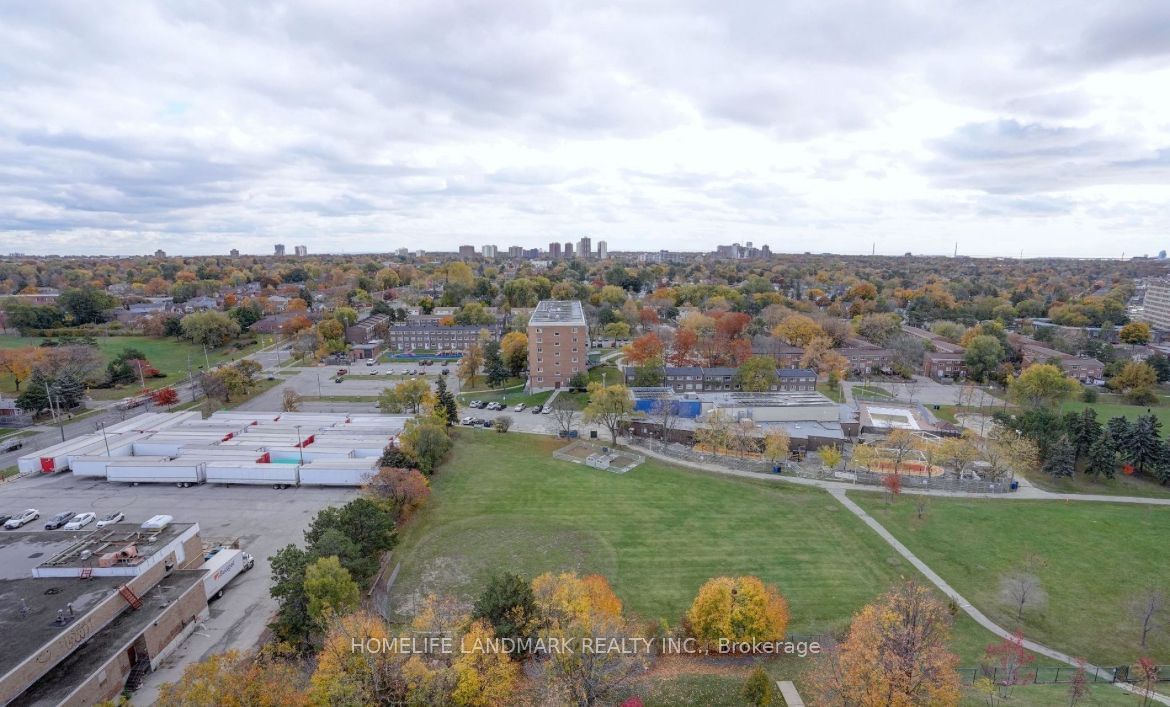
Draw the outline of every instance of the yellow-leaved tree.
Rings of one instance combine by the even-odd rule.
[[[789,609],[786,601],[773,585],[767,585],[755,576],[719,577],[708,580],[699,590],[686,616],[692,636],[710,644],[724,638],[733,641],[770,641],[783,639],[789,620]]]

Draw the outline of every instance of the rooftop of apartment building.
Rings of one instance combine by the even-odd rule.
[[[580,300],[541,300],[529,319],[529,325],[575,325],[586,326],[587,323]]]

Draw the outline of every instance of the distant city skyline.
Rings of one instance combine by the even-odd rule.
[[[85,255],[273,253],[272,243],[304,244],[308,253],[387,252],[400,247],[451,252],[463,243],[546,249],[549,242],[577,243],[583,233],[612,249],[709,251],[719,244],[750,241],[786,252],[912,253],[997,256],[1112,257],[1158,253],[1170,235],[1170,97],[1155,87],[1170,85],[1170,4],[1159,0],[945,3],[670,3],[600,8],[590,3],[492,2],[469,12],[459,4],[343,0],[333,3],[72,3],[48,1],[0,8],[0,177],[0,252]],[[111,41],[110,27],[135,28]]]

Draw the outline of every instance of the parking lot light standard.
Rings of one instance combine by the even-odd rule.
[[[298,449],[300,460],[300,464],[303,465],[304,464],[303,453],[303,444],[301,436],[301,425],[296,425],[295,427],[297,431],[298,439]]]

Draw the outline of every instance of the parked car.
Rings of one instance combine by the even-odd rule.
[[[10,439],[5,441],[0,441],[0,453],[10,452],[21,449],[24,445],[20,439]]]
[[[36,509],[27,509],[10,517],[4,524],[4,529],[16,529],[21,527],[32,521],[39,519],[39,511]]]
[[[532,407],[531,414],[532,414],[536,415],[541,414],[543,409],[542,406],[537,406],[533,408]]]
[[[49,519],[44,526],[46,530],[53,530],[61,528],[75,516],[75,513],[66,511],[56,514]]]
[[[525,403],[521,402],[514,406],[513,411],[516,412],[521,412],[527,407]]]
[[[487,419],[482,422],[482,426],[485,428],[492,428],[494,424],[493,420],[489,419]]]
[[[371,367],[376,365],[376,361],[373,359],[368,359],[365,364],[367,367]]]
[[[0,513],[0,526],[3,526],[8,520],[12,518],[11,514],[4,513]]]
[[[348,369],[344,368],[342,368],[337,370],[337,376],[343,376],[348,374],[349,373]]]
[[[64,527],[65,530],[80,530],[95,520],[97,514],[90,512],[84,512],[74,516]]]
[[[464,416],[460,421],[462,425],[468,425],[472,424],[473,418],[469,416]]]
[[[101,528],[123,521],[125,517],[123,512],[118,511],[107,514],[97,521],[96,527]]]
[[[550,414],[552,411],[552,406],[547,404],[542,407],[542,414]]]
[[[444,368],[442,369],[441,370],[441,374],[444,375],[449,375],[450,372],[448,368]]]
[[[334,379],[334,382],[339,384],[343,382],[343,378],[339,377],[338,377]]]

